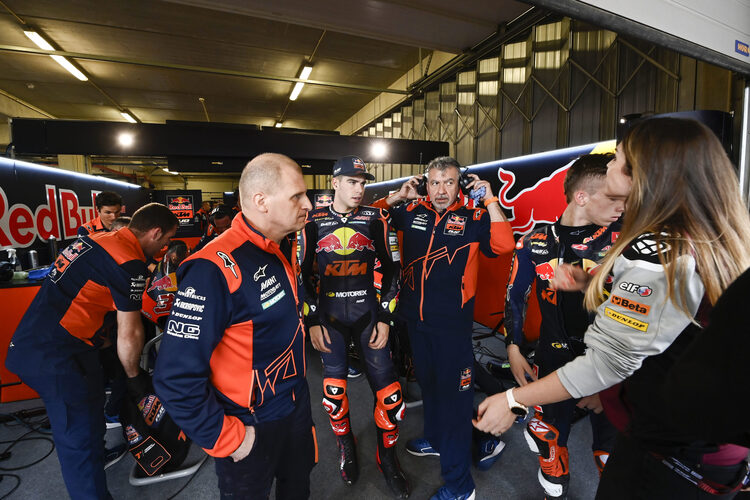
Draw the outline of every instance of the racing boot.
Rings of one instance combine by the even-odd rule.
[[[566,499],[568,486],[570,480],[568,448],[557,444],[559,433],[556,428],[552,425],[543,421],[541,413],[537,412],[527,425],[524,436],[530,449],[538,454],[540,466],[537,478],[544,489],[548,499]]]
[[[345,434],[337,436],[337,442],[340,453],[340,472],[342,480],[348,485],[352,485],[358,480],[359,474],[359,470],[356,449],[356,442],[353,433],[349,432]]]
[[[377,427],[377,444],[376,459],[379,469],[383,474],[385,481],[395,498],[400,499],[404,499],[408,498],[410,494],[410,490],[408,482],[401,468],[397,458],[395,445],[398,438],[398,428],[389,431]]]
[[[358,463],[356,453],[356,444],[350,424],[348,398],[346,394],[347,379],[325,378],[323,382],[324,388],[323,407],[328,414],[332,430],[336,436],[340,454],[340,470],[341,476],[345,483],[352,485],[357,481],[359,474]]]

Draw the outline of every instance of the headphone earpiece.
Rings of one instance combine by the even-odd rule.
[[[470,184],[473,180],[468,174],[468,169],[462,169],[460,173],[458,181],[461,192],[465,195],[469,194],[468,184]],[[427,196],[427,174],[424,174],[420,179],[416,187],[417,194],[421,196]]]

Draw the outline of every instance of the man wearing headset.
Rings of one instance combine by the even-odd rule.
[[[441,471],[445,484],[431,500],[472,500],[475,496],[475,487],[470,472],[471,461],[473,394],[473,349],[471,337],[479,251],[489,257],[512,252],[514,247],[512,230],[492,192],[490,184],[474,175],[461,174],[459,162],[449,157],[439,157],[429,162],[424,179],[414,177],[405,182],[399,190],[386,198],[375,202],[373,206],[390,209],[392,225],[402,236],[402,258],[403,268],[399,313],[408,322],[408,332],[413,351],[416,376],[422,389],[424,408],[424,438],[407,443],[407,450],[430,448],[441,457]],[[426,182],[426,198],[421,198],[417,186]],[[464,195],[473,190],[476,202]],[[487,210],[478,207],[476,201],[482,201]]]

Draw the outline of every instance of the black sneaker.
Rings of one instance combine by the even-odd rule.
[[[343,481],[349,485],[353,485],[357,480],[359,476],[359,470],[356,452],[356,443],[353,435],[351,432],[337,437],[337,441],[340,453],[340,472]]]

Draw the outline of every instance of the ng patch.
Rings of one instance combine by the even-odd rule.
[[[631,317],[617,312],[605,306],[605,314],[612,319],[624,325],[642,332],[646,332],[649,325],[649,323],[643,322]]]

